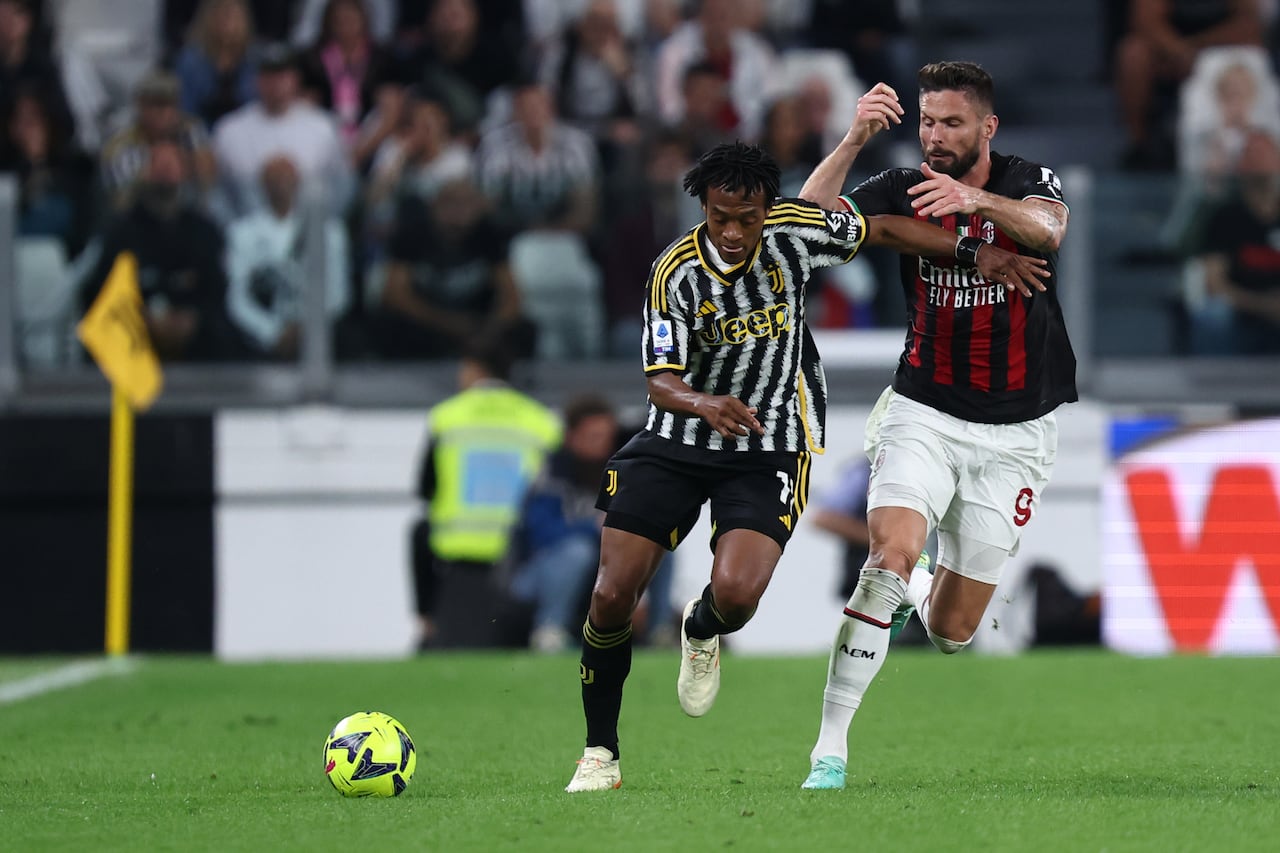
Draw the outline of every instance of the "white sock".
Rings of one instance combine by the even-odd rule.
[[[883,663],[889,644],[889,626],[893,613],[907,592],[907,585],[896,573],[878,568],[863,568],[856,588],[844,611],[833,643],[823,704],[822,721],[818,739],[811,753],[811,763],[827,755],[847,760],[847,734],[854,715],[867,689]]]
[[[930,605],[929,597],[931,593],[933,575],[927,571],[918,567],[912,569],[908,585],[906,597],[915,608],[923,624],[927,627],[927,615]]]

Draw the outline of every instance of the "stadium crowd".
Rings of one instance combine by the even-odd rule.
[[[910,93],[919,59],[911,24],[928,9],[906,0],[37,0],[0,0],[0,169],[17,177],[18,272],[51,291],[66,290],[72,316],[92,300],[119,250],[136,252],[152,338],[165,359],[211,361],[295,359],[307,288],[323,287],[338,359],[454,359],[477,333],[501,332],[527,356],[634,358],[641,284],[652,257],[698,219],[697,201],[682,195],[679,178],[698,155],[717,142],[738,138],[764,143],[783,167],[783,193],[791,193],[846,126],[856,95],[878,80]],[[1276,221],[1265,187],[1237,202],[1233,178],[1280,175],[1280,96],[1265,27],[1275,11],[1263,0],[1181,3],[1115,2],[1114,70],[1130,168],[1180,168],[1190,177],[1167,229],[1169,246],[1193,260],[1189,304],[1193,343],[1202,351],[1266,343],[1280,313],[1267,297],[1280,291],[1274,270],[1236,269],[1240,232],[1269,234]],[[890,257],[872,253],[814,283],[810,323],[819,329],[898,325],[902,310]],[[19,303],[21,358],[29,365],[57,367],[80,353],[32,332],[61,302],[44,291]],[[868,151],[857,165],[864,175],[918,156],[910,133]],[[323,239],[324,281],[308,278],[307,243]],[[1240,315],[1264,331],[1238,336],[1232,324]]]

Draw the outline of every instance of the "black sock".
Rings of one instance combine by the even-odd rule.
[[[616,759],[620,756],[617,730],[624,683],[631,669],[632,657],[632,627],[630,622],[619,628],[603,630],[596,628],[589,619],[584,624],[580,673],[583,705],[587,726],[587,746],[608,748]]]
[[[692,639],[707,640],[714,636],[731,633],[740,629],[746,621],[736,624],[726,622],[714,604],[710,583],[704,589],[701,599],[685,623],[685,633]]]

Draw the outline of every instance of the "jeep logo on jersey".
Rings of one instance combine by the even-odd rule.
[[[699,333],[701,340],[708,345],[741,344],[752,338],[766,338],[777,339],[783,331],[789,331],[791,327],[791,319],[789,307],[785,304],[779,303],[767,308],[752,311],[745,316],[722,318],[713,321]]]

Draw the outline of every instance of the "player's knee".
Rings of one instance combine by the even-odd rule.
[[[602,626],[611,626],[623,624],[630,619],[638,603],[637,590],[617,582],[601,571],[592,590],[590,610],[593,621]]]
[[[961,616],[944,614],[940,614],[935,611],[930,613],[929,624],[926,625],[926,632],[934,646],[944,654],[951,655],[961,651],[971,643],[976,627]]]
[[[715,606],[721,620],[727,625],[740,627],[748,621],[754,613],[764,590],[763,586],[744,581],[720,586],[713,585],[712,594]]]
[[[890,541],[878,542],[873,539],[870,546],[868,560],[865,566],[879,568],[893,572],[905,579],[909,579],[911,571],[919,557],[921,549],[917,548],[913,550],[910,543]]]
[[[965,649],[971,643],[971,638],[963,641],[956,641],[929,632],[929,636],[931,641],[938,650],[945,655],[953,655]]]

